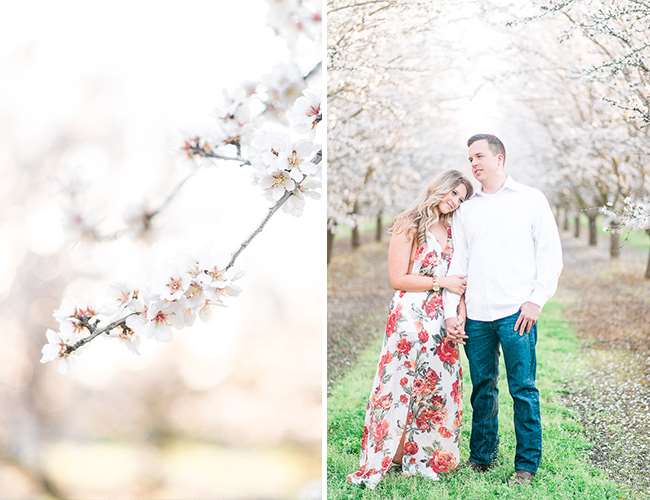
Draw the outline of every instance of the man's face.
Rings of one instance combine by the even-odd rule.
[[[490,148],[487,140],[484,139],[474,142],[469,146],[468,155],[474,177],[481,183],[494,177],[503,167],[503,155],[499,154],[494,154]]]

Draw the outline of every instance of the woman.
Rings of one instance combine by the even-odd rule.
[[[439,473],[452,471],[459,464],[459,442],[461,417],[462,375],[457,344],[444,334],[444,316],[442,308],[442,289],[446,288],[455,293],[464,294],[466,282],[463,276],[446,276],[453,250],[450,224],[452,214],[462,202],[473,194],[472,184],[457,170],[443,172],[431,183],[415,206],[399,215],[392,227],[388,263],[390,284],[396,291],[391,302],[384,341],[372,390],[367,407],[361,446],[360,468],[348,476],[349,482],[374,488],[392,465],[401,465],[403,475],[420,474],[436,481]],[[464,317],[462,309],[458,316]]]

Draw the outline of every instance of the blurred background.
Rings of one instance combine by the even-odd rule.
[[[289,45],[267,25],[277,1],[249,0],[245,2],[177,2],[157,4],[154,10],[144,3],[75,1],[63,4],[24,1],[4,10],[0,25],[0,323],[5,348],[0,351],[0,493],[1,499],[44,498],[310,498],[320,496],[321,450],[321,336],[325,291],[322,214],[320,202],[309,202],[301,218],[279,212],[240,257],[242,294],[214,313],[211,319],[176,333],[170,344],[146,343],[139,357],[101,337],[80,351],[79,361],[70,374],[60,375],[53,364],[38,363],[47,328],[58,328],[52,316],[64,297],[74,297],[81,306],[99,301],[113,281],[146,283],[179,254],[232,253],[265,216],[270,203],[252,183],[249,171],[232,162],[198,168],[181,153],[183,141],[194,134],[208,135],[216,122],[215,107],[221,102],[223,89],[236,89],[243,81],[258,81],[292,56]],[[92,241],[75,230],[74,218],[81,212],[86,221],[108,234],[149,207],[158,207],[185,177],[189,179],[146,231]],[[320,44],[313,52],[303,51],[298,62],[304,74],[320,57]]]

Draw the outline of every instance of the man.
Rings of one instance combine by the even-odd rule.
[[[473,175],[481,183],[481,190],[459,208],[454,220],[453,229],[454,254],[448,275],[467,275],[466,304],[468,317],[464,328],[458,317],[459,295],[444,291],[445,325],[449,336],[465,345],[473,387],[471,397],[473,412],[469,464],[475,471],[485,472],[496,459],[498,448],[498,368],[499,346],[503,352],[509,390],[514,403],[514,421],[516,440],[515,472],[510,480],[511,484],[530,484],[540,464],[542,449],[542,437],[538,391],[535,385],[537,321],[542,308],[555,292],[562,267],[562,254],[558,230],[548,201],[539,190],[520,184],[507,175],[504,168],[506,154],[504,144],[495,135],[479,134],[468,139],[469,157]]]

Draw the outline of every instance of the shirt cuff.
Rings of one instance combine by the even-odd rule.
[[[544,293],[540,291],[534,290],[531,294],[528,299],[528,302],[530,302],[540,307],[540,311],[544,306],[548,299],[547,299],[545,294]]]

